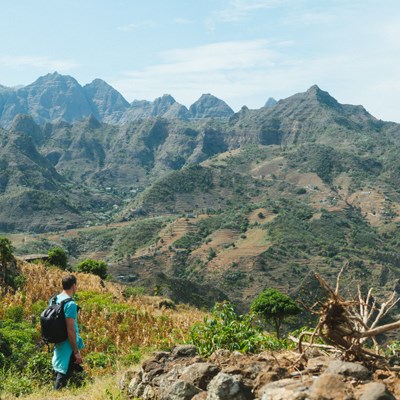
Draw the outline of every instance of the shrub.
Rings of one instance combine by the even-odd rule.
[[[22,322],[23,320],[23,318],[24,310],[22,306],[11,306],[5,310],[5,320],[12,322]]]
[[[98,261],[91,259],[87,259],[76,265],[76,271],[79,272],[90,273],[98,276],[104,280],[107,276],[108,268],[106,263],[102,261]]]
[[[250,314],[246,315],[237,315],[232,304],[228,302],[215,304],[212,313],[211,318],[205,318],[203,323],[198,323],[193,326],[190,331],[191,343],[197,347],[199,354],[207,356],[211,354],[218,349],[235,350],[246,353],[253,353],[267,348],[272,349],[282,348],[284,342],[272,338],[262,333],[262,328],[254,323],[254,315]]]
[[[64,270],[67,269],[68,263],[68,259],[67,254],[63,248],[59,247],[54,247],[48,251],[48,262],[52,265],[56,266]]]

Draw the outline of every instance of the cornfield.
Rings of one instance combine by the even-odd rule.
[[[98,276],[80,273],[74,273],[78,281],[77,302],[81,308],[79,319],[81,334],[86,346],[83,352],[83,356],[93,353],[113,354],[116,359],[130,353],[134,349],[139,352],[151,349],[164,349],[173,347],[175,344],[184,342],[188,339],[190,327],[196,322],[203,320],[204,313],[196,309],[191,309],[187,307],[179,307],[175,310],[171,309],[158,309],[157,298],[143,296],[125,298],[123,294],[124,287],[118,284],[102,281]],[[1,295],[0,310],[0,320],[4,318],[8,308],[18,306],[23,309],[24,320],[30,320],[35,327],[40,330],[38,309],[44,309],[50,297],[61,291],[61,279],[66,273],[59,269],[39,264],[30,264],[18,261],[18,269],[25,278],[25,282],[21,288],[15,292],[7,291]]]

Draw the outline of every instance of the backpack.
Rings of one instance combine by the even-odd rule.
[[[49,306],[42,312],[40,316],[41,330],[41,334],[43,339],[45,343],[59,343],[65,341],[68,337],[66,324],[64,310],[64,305],[70,301],[72,301],[72,298],[65,299],[58,304],[56,304],[56,296],[51,298],[51,302]]]

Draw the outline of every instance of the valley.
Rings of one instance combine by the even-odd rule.
[[[148,294],[160,292],[178,302],[188,302],[199,307],[210,307],[219,299],[228,298],[244,311],[258,292],[270,286],[297,297],[310,290],[310,278],[317,271],[333,279],[344,264],[348,265],[344,275],[350,289],[354,281],[362,281],[365,286],[378,286],[382,296],[397,287],[399,268],[400,178],[398,158],[400,125],[375,119],[363,107],[340,104],[326,92],[314,86],[308,90],[257,110],[243,109],[235,114],[216,114],[219,102],[207,96],[191,110],[201,113],[196,118],[146,113],[117,125],[106,118],[92,115],[73,122],[66,120],[45,122],[33,116],[17,115],[9,126],[0,131],[0,230],[12,239],[17,254],[45,253],[55,245],[67,250],[71,267],[87,257],[107,261],[112,278],[140,288]],[[163,96],[160,101],[141,106],[160,110],[175,104],[169,97]],[[57,76],[45,79],[70,79]],[[96,97],[98,104],[107,104]]]

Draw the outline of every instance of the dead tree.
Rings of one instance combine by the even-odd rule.
[[[378,363],[386,359],[379,352],[379,346],[375,336],[380,334],[400,328],[400,321],[383,325],[378,324],[399,301],[400,297],[394,292],[382,303],[378,306],[372,295],[372,287],[364,298],[358,285],[358,298],[348,301],[339,294],[339,287],[340,277],[343,271],[344,266],[338,275],[335,290],[319,275],[315,274],[319,283],[329,294],[328,298],[320,307],[318,311],[314,311],[315,305],[310,309],[320,317],[314,332],[303,332],[298,339],[299,350],[303,355],[303,346],[319,347],[329,351],[339,351],[344,359]],[[375,351],[365,348],[365,341],[370,338],[375,346]],[[323,345],[314,343],[316,337],[321,339],[326,343]],[[303,340],[307,335],[311,338],[307,344]]]

